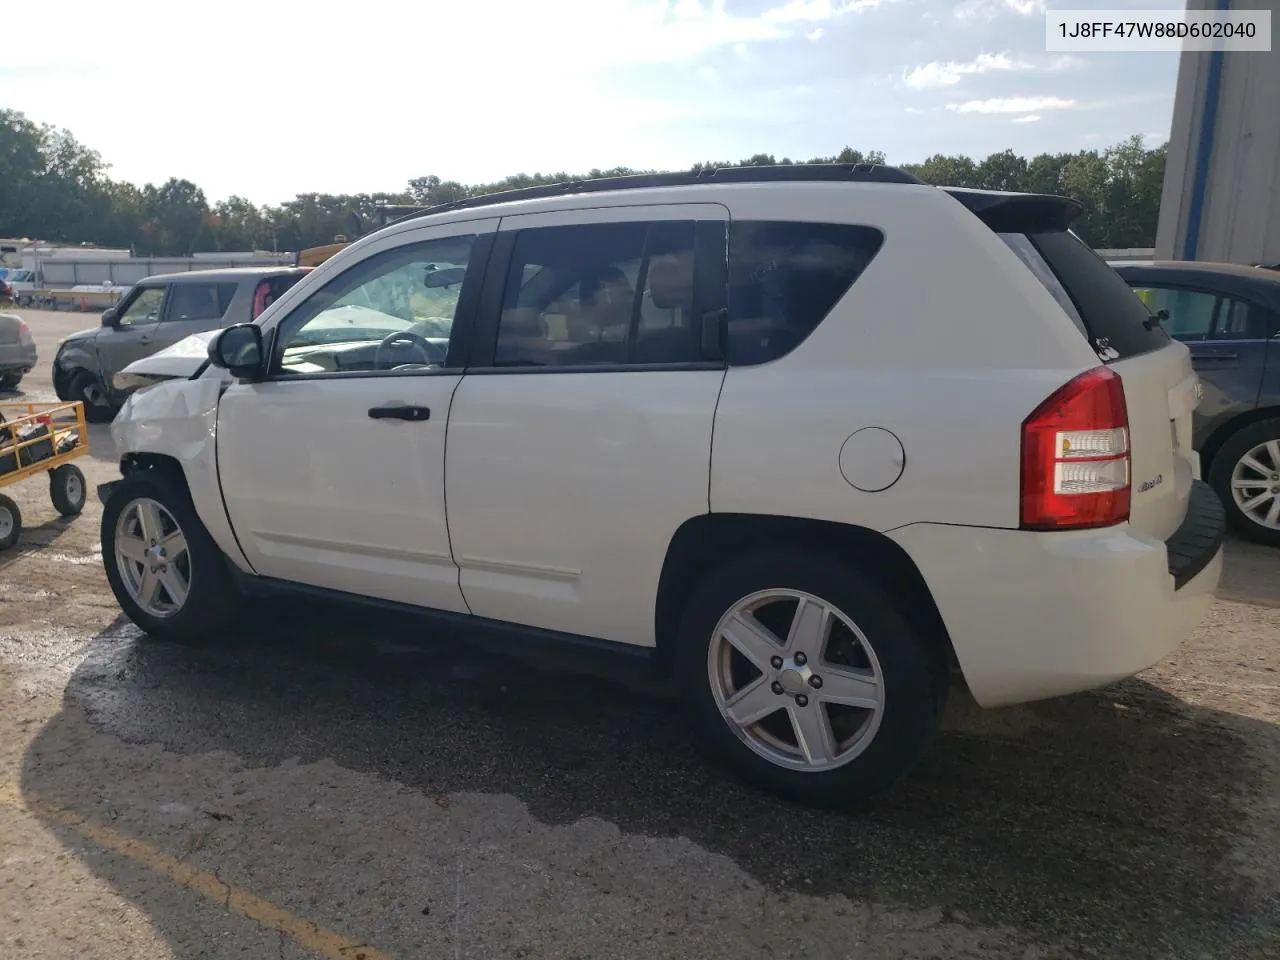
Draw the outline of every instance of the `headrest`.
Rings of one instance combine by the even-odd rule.
[[[691,251],[682,251],[655,256],[649,266],[649,283],[652,300],[657,307],[664,309],[689,308],[690,304],[693,280],[693,255]]]

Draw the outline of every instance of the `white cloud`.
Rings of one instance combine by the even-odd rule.
[[[806,38],[811,41],[818,41],[824,34],[824,28],[818,27],[813,30],[805,34]]]
[[[1076,106],[1076,101],[1048,96],[1044,97],[1028,97],[994,98],[947,104],[947,109],[959,113],[1001,114],[1029,114],[1044,110],[1067,109]]]
[[[1050,63],[1048,69],[1055,72],[1060,71],[1077,69],[1087,66],[1088,62],[1085,58],[1070,54],[1065,54],[1053,59]]]
[[[768,22],[786,23],[797,22],[827,22],[850,13],[859,13],[879,6],[887,0],[789,0],[781,5],[765,11],[762,15],[762,19]],[[718,4],[720,0],[711,0]]]
[[[952,10],[955,17],[962,20],[993,20],[1006,13],[1013,13],[1024,17],[1028,17],[1044,12],[1046,8],[1044,0],[963,0]]]
[[[1031,123],[1040,121],[1043,118],[1038,114],[1029,114],[1017,117],[1012,120],[1013,123]]]
[[[955,86],[963,76],[981,74],[993,71],[1012,71],[1032,69],[1032,65],[1024,61],[1015,61],[1004,53],[993,54],[981,53],[974,60],[966,62],[936,61],[918,66],[904,76],[904,81],[908,87],[919,90]]]

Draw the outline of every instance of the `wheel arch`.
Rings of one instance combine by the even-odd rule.
[[[1202,445],[1200,453],[1201,461],[1201,476],[1207,478],[1212,467],[1213,461],[1223,446],[1234,434],[1255,424],[1270,419],[1280,419],[1280,405],[1269,405],[1258,407],[1228,419],[1214,428]]]
[[[843,562],[854,560],[862,569],[902,595],[907,602],[904,609],[921,633],[937,644],[949,667],[955,668],[957,661],[951,641],[934,598],[915,563],[901,546],[882,533],[864,527],[836,522],[766,514],[710,513],[688,518],[670,539],[659,581],[655,609],[655,667],[660,676],[670,676],[674,668],[679,619],[701,574],[754,548],[792,548],[817,552]]]

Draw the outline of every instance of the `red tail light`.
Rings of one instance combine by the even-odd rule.
[[[1110,368],[1098,367],[1078,376],[1054,392],[1023,422],[1021,478],[1021,526],[1026,529],[1055,530],[1108,526],[1128,520],[1131,494],[1128,417],[1121,378]]]

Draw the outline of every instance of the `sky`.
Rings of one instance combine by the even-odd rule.
[[[430,174],[467,183],[485,183],[516,172],[584,172],[595,167],[680,169],[699,161],[742,159],[759,152],[800,159],[836,154],[844,147],[884,151],[890,163],[918,162],[935,153],[983,156],[1008,148],[1024,155],[1105,147],[1138,133],[1153,147],[1168,138],[1178,63],[1175,53],[1062,54],[1045,52],[1045,0],[513,0],[364,1],[332,7],[279,0],[166,2],[61,0],[50,42],[7,41],[0,63],[0,105],[65,129],[102,155],[113,178],[141,184],[181,176],[201,186],[211,203],[235,194],[259,203],[278,203],[300,192],[402,191],[410,178]],[[1049,0],[1050,8],[1157,9],[1182,6],[1165,0]]]

